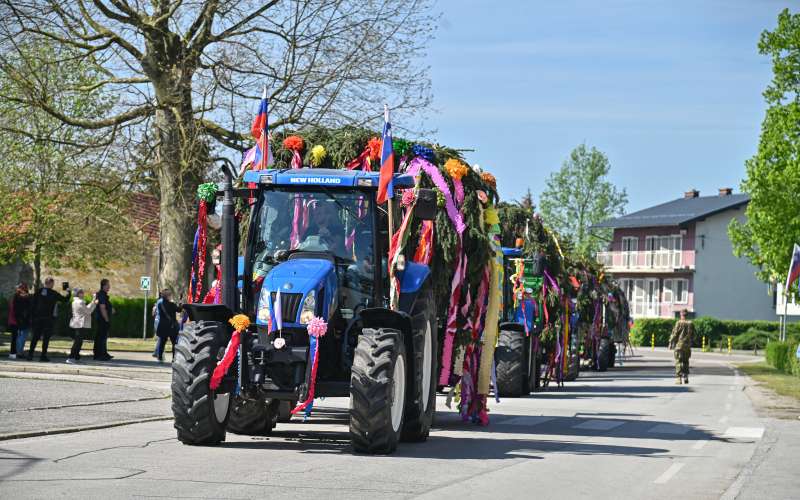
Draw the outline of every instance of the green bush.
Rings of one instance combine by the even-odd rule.
[[[742,350],[747,350],[764,349],[767,344],[771,341],[777,341],[779,335],[777,331],[767,331],[751,328],[745,332],[734,337],[733,336],[732,345],[733,349]]]
[[[779,342],[770,342],[766,347],[766,362],[781,372],[788,372],[787,368],[791,367],[789,358],[790,350],[790,342]],[[795,352],[790,352],[793,357]]]
[[[667,347],[671,333],[675,323],[675,319],[655,318],[643,318],[641,319],[636,319],[630,333],[630,340],[633,346],[651,346],[651,336],[655,334],[655,345],[661,347]]]

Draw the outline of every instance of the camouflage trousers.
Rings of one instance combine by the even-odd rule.
[[[691,353],[689,350],[676,349],[674,352],[675,362],[675,368],[676,376],[680,377],[683,376],[688,376],[689,372],[689,361]]]

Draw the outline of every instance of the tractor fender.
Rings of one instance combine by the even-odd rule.
[[[524,325],[516,322],[502,322],[498,325],[499,330],[504,330],[520,332],[525,332]]]
[[[191,303],[182,305],[188,315],[190,321],[213,321],[225,324],[227,324],[229,319],[233,317],[233,313],[227,306],[220,304],[212,304]]]
[[[400,277],[400,298],[399,307],[401,311],[410,312],[416,299],[423,287],[428,281],[430,274],[430,269],[427,265],[411,262],[407,262],[405,268]]]
[[[412,354],[413,350],[412,340],[413,336],[413,330],[411,317],[408,313],[400,311],[396,311],[386,308],[366,308],[359,313],[364,329],[372,329],[389,328],[398,330],[402,333],[407,352]]]

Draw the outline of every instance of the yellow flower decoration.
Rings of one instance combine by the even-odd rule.
[[[249,327],[250,323],[249,316],[242,314],[238,314],[229,320],[229,323],[233,326],[235,330],[241,333]]]
[[[310,159],[311,165],[315,167],[319,167],[322,163],[326,157],[327,153],[325,147],[322,145],[315,145],[311,150],[310,155]]]
[[[451,158],[446,162],[444,167],[449,176],[455,180],[461,180],[468,173],[469,169],[464,163],[457,159]]]
[[[495,208],[489,208],[484,211],[484,216],[486,224],[491,225],[500,224],[499,214]]]

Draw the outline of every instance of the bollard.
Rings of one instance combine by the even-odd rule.
[[[701,352],[705,352],[706,340],[705,336],[702,337]]]
[[[654,333],[652,334],[651,335],[651,348],[653,352],[655,349],[655,337]]]
[[[730,355],[732,351],[732,337],[728,337],[728,354]]]

